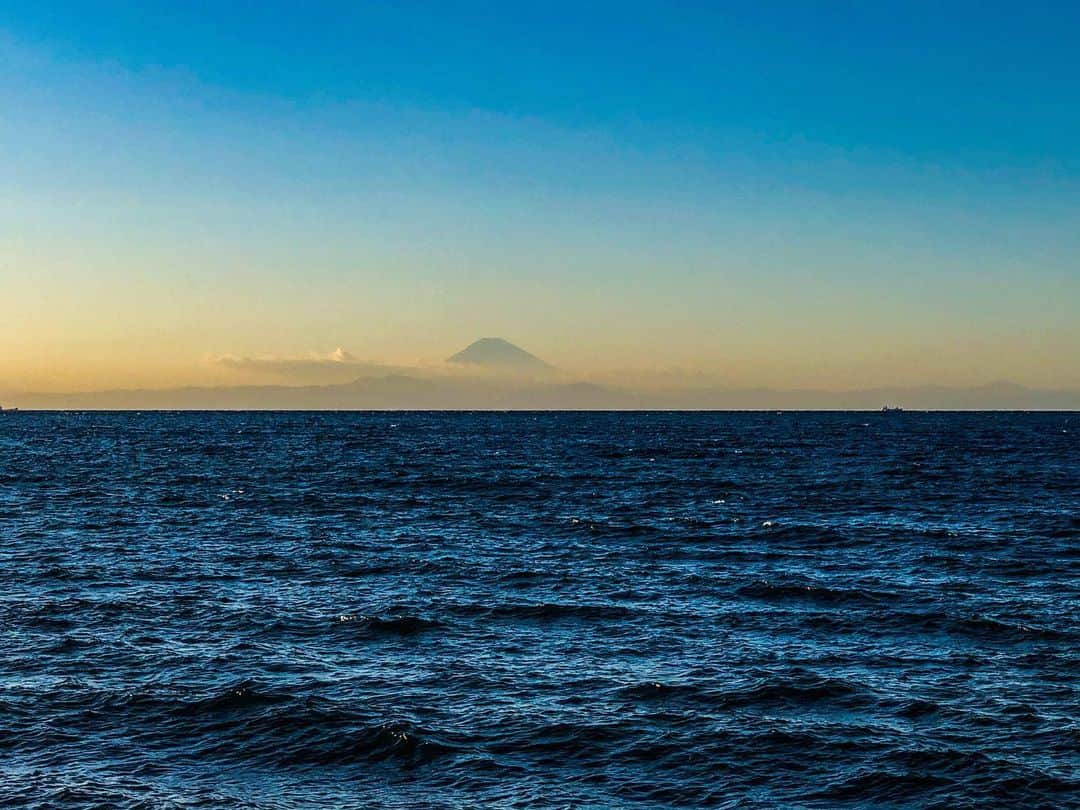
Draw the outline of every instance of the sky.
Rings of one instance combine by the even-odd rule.
[[[1000,379],[1047,388],[1080,388],[1080,9],[1077,3],[613,2],[66,2],[8,0],[0,6],[0,392],[250,382],[241,369],[346,353],[358,362],[403,365],[436,363],[481,336],[502,336],[572,373],[595,375],[648,372],[703,374],[727,386],[837,389],[920,384],[976,385]]]

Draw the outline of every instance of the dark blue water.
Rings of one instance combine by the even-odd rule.
[[[0,419],[0,802],[45,807],[597,807],[1080,806],[1080,416],[1065,414],[19,414]]]

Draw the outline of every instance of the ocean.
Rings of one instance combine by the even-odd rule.
[[[246,807],[589,808],[1080,807],[1080,415],[1073,413],[192,413],[23,412],[0,417],[0,804],[33,807]]]

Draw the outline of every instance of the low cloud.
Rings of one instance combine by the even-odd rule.
[[[346,381],[362,377],[386,375],[396,371],[395,367],[360,360],[344,349],[340,347],[326,354],[311,353],[303,356],[248,356],[226,355],[209,358],[213,365],[253,378],[302,383],[330,383]]]

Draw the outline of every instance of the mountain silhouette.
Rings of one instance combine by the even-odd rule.
[[[909,412],[920,410],[1080,410],[1080,390],[1041,390],[1008,383],[964,388],[933,386],[883,388],[846,391],[823,391],[756,389],[688,388],[663,391],[643,391],[582,381],[568,382],[545,380],[544,375],[483,375],[424,377],[419,369],[414,375],[396,374],[358,379],[350,383],[321,385],[263,385],[112,390],[91,392],[10,394],[11,404],[26,410],[417,410],[778,410],[861,410],[878,413],[883,403],[899,403]]]
[[[552,368],[545,361],[501,338],[491,337],[477,340],[461,351],[448,358],[447,362],[457,364],[466,364],[491,369],[526,371],[530,370],[537,371]]]

